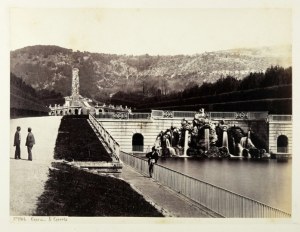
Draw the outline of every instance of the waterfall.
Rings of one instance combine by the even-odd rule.
[[[205,129],[205,151],[208,151],[210,147],[208,146],[210,146],[209,141],[209,129]]]
[[[229,150],[228,143],[228,135],[226,130],[224,130],[223,133],[222,145],[223,147],[227,147]]]
[[[189,135],[189,131],[187,130],[186,129],[185,133],[184,137],[185,135],[184,142],[184,150],[183,157],[187,157],[188,142]]]

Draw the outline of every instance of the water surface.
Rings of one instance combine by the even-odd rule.
[[[185,174],[231,191],[258,201],[290,213],[291,211],[291,178],[292,160],[285,162],[278,162],[272,159],[268,160],[230,160],[226,159],[222,160],[196,159],[192,158],[170,158],[166,159],[159,159],[158,164],[162,165]]]

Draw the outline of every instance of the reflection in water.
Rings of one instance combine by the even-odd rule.
[[[167,159],[160,159],[157,163],[198,179],[226,189],[239,194],[287,212],[291,212],[291,176],[292,160],[285,162],[278,162],[274,160],[226,160],[228,159],[219,160],[199,159],[193,158],[171,158]]]

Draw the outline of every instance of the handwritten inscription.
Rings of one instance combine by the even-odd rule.
[[[28,222],[40,223],[41,222],[66,222],[68,221],[68,217],[54,217],[56,216],[48,217],[40,217],[34,216],[30,217],[20,216],[14,216],[13,218],[12,216],[12,221],[17,223]]]

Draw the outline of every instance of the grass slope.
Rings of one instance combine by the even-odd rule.
[[[88,123],[86,118],[77,116],[65,116],[62,118],[56,143],[54,158],[57,159],[64,159],[70,161],[74,160],[77,161],[112,161],[111,157],[110,157],[92,129]]]
[[[45,186],[45,190],[38,200],[37,210],[35,214],[37,216],[118,216],[153,217],[159,217],[164,216],[159,212],[139,194],[131,188],[129,184],[124,181],[110,177],[101,176],[80,170],[61,163],[54,163],[52,164],[55,169],[50,170],[49,178]]]

